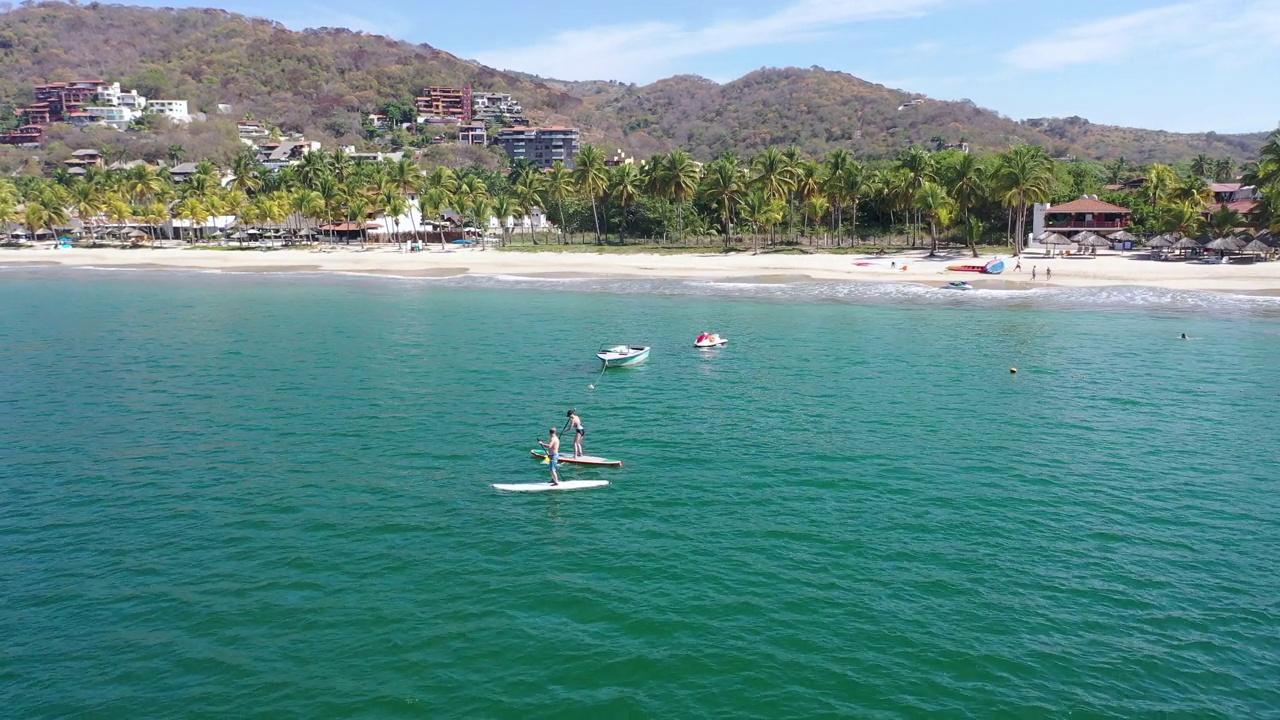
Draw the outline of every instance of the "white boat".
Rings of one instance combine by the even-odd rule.
[[[955,282],[950,282],[943,286],[944,289],[963,290],[973,290],[974,288],[970,283],[963,281],[957,281]]]
[[[615,346],[603,346],[597,354],[606,368],[611,367],[623,367],[635,365],[642,363],[649,357],[650,347],[640,346],[617,345]]]
[[[712,334],[701,340],[695,340],[694,347],[701,349],[707,349],[721,347],[727,344],[729,340],[716,334]]]

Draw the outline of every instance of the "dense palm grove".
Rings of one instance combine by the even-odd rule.
[[[546,172],[519,162],[503,173],[481,168],[421,167],[411,159],[379,163],[357,162],[343,152],[307,154],[299,164],[272,173],[246,153],[224,171],[205,161],[190,178],[174,183],[165,170],[139,165],[122,171],[91,169],[82,178],[59,172],[55,177],[0,180],[0,223],[22,222],[31,234],[60,230],[79,217],[89,237],[103,225],[140,226],[154,240],[169,219],[202,229],[212,217],[233,217],[240,228],[271,226],[287,231],[348,221],[360,229],[371,219],[386,218],[395,239],[424,238],[418,217],[435,224],[446,216],[469,226],[488,227],[490,218],[503,218],[503,241],[610,243],[645,242],[684,245],[718,242],[727,247],[794,245],[840,247],[868,241],[938,248],[939,242],[963,242],[976,252],[978,243],[1025,238],[1032,205],[1093,194],[1133,209],[1137,231],[1221,234],[1250,225],[1280,231],[1280,129],[1271,135],[1257,160],[1237,169],[1232,161],[1201,156],[1183,166],[1055,161],[1039,146],[1019,145],[1004,153],[986,156],[910,147],[892,161],[860,162],[844,149],[813,159],[794,149],[768,149],[747,160],[727,153],[704,165],[683,151],[655,155],[643,164],[607,165],[601,149],[585,145],[571,170],[559,164]],[[1239,175],[1262,192],[1256,212],[1248,219],[1228,207],[1210,213],[1209,180],[1231,180]],[[545,212],[557,232],[516,235],[509,220]],[[1107,193],[1102,188],[1136,176],[1146,179],[1136,191]]]

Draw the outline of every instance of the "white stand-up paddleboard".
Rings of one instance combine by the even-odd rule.
[[[534,492],[575,490],[602,487],[610,484],[605,480],[576,480],[574,481],[562,481],[555,486],[548,482],[540,483],[506,484],[493,484],[494,488],[502,491],[515,492]]]

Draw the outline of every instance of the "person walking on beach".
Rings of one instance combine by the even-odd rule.
[[[1036,280],[1037,274],[1036,266],[1033,266],[1031,270],[1031,280]]]
[[[577,415],[576,410],[572,409],[567,412],[568,419],[565,426],[564,430],[571,428],[574,430],[574,457],[581,457],[583,454],[582,443],[585,431],[581,418]]]
[[[545,442],[539,441],[539,443],[546,451],[549,459],[551,479],[550,484],[554,486],[559,484],[558,464],[560,440],[557,434],[557,429],[553,427],[550,430],[550,438],[549,442]]]
[[[1046,267],[1046,271],[1045,275],[1046,277],[1046,281],[1051,281],[1052,274],[1051,273],[1051,269],[1050,267]]]
[[[1020,258],[1020,256],[1019,256],[1016,261],[1015,267],[1014,270],[1017,271],[1021,271],[1022,269]]]

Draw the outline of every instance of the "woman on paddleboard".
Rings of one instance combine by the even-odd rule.
[[[585,429],[580,418],[574,409],[570,409],[567,414],[568,419],[564,429],[567,430],[572,427],[574,431],[574,457],[581,457],[583,454],[582,441],[585,434]]]

